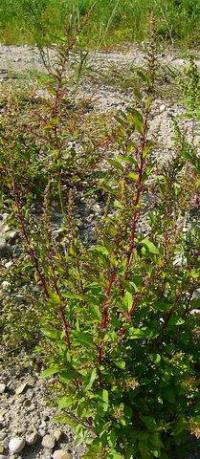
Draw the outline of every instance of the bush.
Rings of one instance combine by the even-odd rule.
[[[43,377],[53,377],[59,394],[58,405],[63,412],[61,421],[73,425],[77,438],[88,446],[84,458],[135,458],[140,459],[183,457],[183,446],[188,432],[198,435],[199,429],[198,373],[199,349],[199,316],[196,311],[199,307],[200,241],[197,218],[200,160],[193,143],[189,144],[176,119],[174,125],[176,140],[174,154],[160,164],[154,155],[156,146],[149,132],[154,115],[152,109],[158,68],[154,44],[148,57],[147,73],[140,72],[143,87],[131,107],[117,115],[118,130],[113,142],[118,153],[108,160],[106,169],[100,166],[94,178],[92,192],[100,193],[104,201],[103,215],[99,217],[91,244],[83,239],[75,217],[80,184],[76,178],[81,176],[82,185],[88,172],[88,158],[79,156],[76,148],[66,152],[67,123],[63,124],[63,104],[65,100],[65,73],[55,71],[56,89],[46,125],[42,117],[41,125],[47,134],[49,168],[46,174],[46,186],[40,189],[40,200],[43,204],[36,219],[30,206],[29,185],[22,178],[16,159],[25,153],[22,131],[12,145],[12,158],[7,154],[10,136],[3,138],[4,155],[2,168],[6,189],[10,191],[8,205],[13,204],[13,216],[20,230],[26,256],[30,263],[32,276],[41,292],[34,307],[38,313],[37,331],[42,335],[39,350],[48,363],[48,368],[43,372]],[[62,235],[60,243],[55,240],[52,222],[52,207],[55,200],[60,207]],[[61,67],[66,65],[67,46],[60,49]],[[31,131],[31,144],[38,145],[38,128]],[[25,164],[30,179],[30,158]],[[88,188],[84,195],[87,200]]]

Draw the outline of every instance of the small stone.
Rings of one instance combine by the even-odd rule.
[[[53,457],[52,455],[53,459],[72,459],[71,453],[70,455],[68,452],[67,452],[63,450],[56,450],[53,455]]]
[[[199,315],[200,313],[200,309],[194,309],[192,310],[191,310],[190,314],[193,315]]]
[[[32,404],[27,408],[27,412],[31,412],[35,410],[35,406],[36,405]]]
[[[3,281],[1,285],[2,290],[4,290],[4,291],[10,288],[11,285],[10,282],[6,281]]]
[[[59,442],[61,439],[63,434],[62,430],[58,429],[56,429],[53,431],[53,435],[56,441]]]
[[[33,387],[35,385],[35,381],[36,382],[34,377],[31,376],[27,378],[26,383],[29,387]],[[28,362],[28,365],[30,365],[30,362]]]
[[[26,382],[23,383],[19,386],[17,388],[15,392],[17,396],[18,395],[19,395],[23,393],[28,386]]]
[[[2,431],[0,433],[0,442],[4,440],[5,440],[6,436],[6,432]]]
[[[9,445],[9,450],[11,454],[16,454],[20,452],[24,449],[25,445],[25,441],[24,438],[16,437],[14,437],[14,438],[10,440]]]
[[[45,448],[49,449],[53,449],[55,445],[55,440],[52,435],[46,434],[48,435],[45,435],[42,441],[42,446]]]
[[[42,422],[40,424],[39,428],[42,429],[46,429],[47,425],[45,421],[43,419]]]
[[[6,385],[3,383],[1,383],[0,386],[0,394],[3,394],[4,393],[6,389]]]
[[[37,431],[34,431],[30,433],[26,436],[26,443],[31,446],[32,445],[36,444],[39,439],[39,435],[38,435]]]
[[[163,113],[166,109],[166,107],[163,103],[160,107],[160,113]]]
[[[5,268],[8,269],[12,267],[13,266],[13,262],[11,261],[5,263]]]

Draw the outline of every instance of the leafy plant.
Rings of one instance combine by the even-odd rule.
[[[2,172],[6,193],[7,204],[13,208],[14,219],[21,233],[24,249],[23,255],[30,264],[30,273],[40,290],[34,307],[38,311],[40,342],[38,350],[48,363],[43,377],[53,377],[59,392],[57,404],[62,411],[61,420],[73,426],[77,438],[87,446],[85,458],[125,459],[132,458],[150,459],[155,458],[183,457],[183,448],[187,433],[197,434],[199,427],[199,371],[199,277],[200,271],[198,218],[192,218],[198,205],[200,163],[199,154],[186,138],[177,121],[174,122],[176,137],[173,155],[160,165],[156,158],[155,145],[149,131],[153,118],[152,108],[157,75],[157,58],[152,42],[147,72],[139,72],[143,82],[141,93],[137,91],[135,101],[127,110],[119,112],[116,117],[118,128],[113,140],[117,153],[107,159],[106,167],[98,166],[91,192],[102,196],[103,213],[97,219],[95,232],[89,244],[82,236],[76,217],[79,188],[86,178],[92,179],[94,157],[92,152],[89,163],[87,155],[79,156],[76,146],[65,156],[69,131],[63,114],[67,87],[63,85],[63,74],[56,70],[53,82],[53,102],[36,130],[31,130],[31,146],[34,140],[33,153],[38,147],[38,131],[40,145],[47,146],[47,158],[45,162],[45,185],[41,185],[39,192],[41,207],[36,218],[30,205],[38,195],[36,189],[26,182],[25,169],[31,179],[30,164],[39,158],[33,154],[25,163],[22,175],[17,164],[20,155],[30,153],[30,145],[26,150],[22,131],[13,141],[12,158],[7,154],[11,135],[2,137],[3,161]],[[53,204],[55,200],[60,209],[62,234],[60,240],[55,239],[52,218]],[[61,68],[68,52],[68,47],[61,52]]]

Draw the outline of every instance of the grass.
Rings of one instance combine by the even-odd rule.
[[[33,43],[41,39],[47,42],[57,41],[60,35],[66,14],[69,15],[72,5],[78,9],[80,16],[89,15],[87,26],[82,32],[82,40],[84,44],[89,41],[92,46],[101,45],[111,46],[114,44],[126,41],[141,41],[147,38],[149,25],[149,18],[152,10],[155,16],[157,25],[156,24],[158,34],[162,40],[179,43],[189,46],[200,45],[199,33],[200,19],[200,4],[199,0],[155,0],[73,0],[28,0],[0,0],[0,39],[2,43],[10,44]]]

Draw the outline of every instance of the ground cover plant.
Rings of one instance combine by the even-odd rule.
[[[82,38],[84,42],[89,40],[90,44],[96,45],[98,38],[98,43],[110,45],[121,42],[134,40],[141,41],[148,37],[148,25],[150,13],[152,10],[157,20],[157,30],[160,38],[168,41],[171,43],[177,42],[195,46],[199,44],[200,4],[198,0],[168,0],[164,2],[160,0],[100,0],[97,2],[94,0],[78,0],[71,2],[71,0],[44,0],[40,1],[36,0],[10,0],[6,2],[1,0],[0,5],[0,31],[1,41],[7,43],[33,43],[39,39],[51,43],[57,41],[61,31],[65,14],[70,12],[72,8],[77,7],[81,17],[89,13],[92,19],[89,27],[83,31]]]
[[[150,129],[153,118],[153,106],[159,74],[159,65],[153,24],[151,39],[146,59],[146,69],[136,69],[141,85],[133,90],[133,101],[126,109],[115,114],[113,130],[100,139],[100,146],[89,133],[86,139],[80,131],[85,105],[75,99],[77,78],[80,78],[85,56],[80,53],[80,65],[71,64],[70,53],[77,50],[77,15],[66,28],[58,52],[57,65],[48,71],[47,84],[50,96],[41,102],[16,95],[4,101],[5,109],[1,124],[1,158],[2,206],[9,210],[11,222],[20,231],[21,245],[16,264],[11,274],[13,294],[5,301],[2,327],[6,329],[5,342],[17,342],[23,324],[25,341],[37,343],[36,350],[47,365],[42,377],[51,378],[53,402],[61,409],[60,422],[71,424],[78,440],[86,445],[85,458],[119,459],[184,458],[187,435],[199,436],[199,311],[200,238],[198,225],[199,211],[200,158],[194,135],[189,138],[181,129],[178,118],[172,120],[175,141],[173,154],[160,164],[156,156],[157,143]],[[183,88],[183,100],[187,107],[187,114],[192,120],[194,134],[198,129],[199,72],[192,60]],[[89,205],[93,198],[101,203],[102,209],[93,226],[86,227],[87,238],[83,234],[83,228],[77,220],[77,213],[81,200]],[[22,285],[27,307],[21,311],[15,291]],[[55,234],[55,211],[59,216]],[[112,153],[106,156],[107,146]]]

